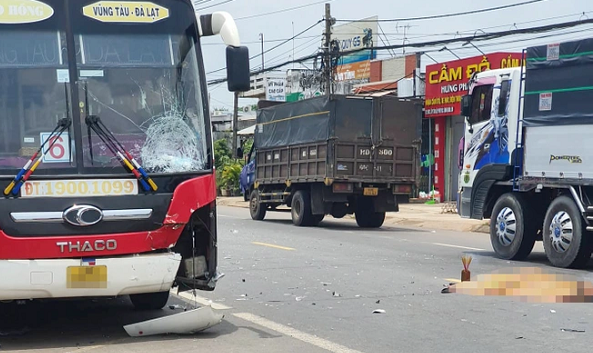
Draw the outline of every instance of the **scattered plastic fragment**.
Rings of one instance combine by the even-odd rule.
[[[562,332],[566,332],[579,333],[585,333],[585,330],[581,330],[569,329],[563,329],[565,328],[561,329]]]
[[[377,309],[373,311],[373,314],[385,314],[386,312],[385,310],[381,309]]]
[[[205,306],[197,309],[182,312],[172,315],[137,323],[124,326],[124,328],[128,334],[133,337],[139,337],[166,334],[192,334],[205,330],[221,323],[224,317],[222,313],[216,311],[209,306]]]
[[[338,293],[334,291],[333,294],[334,297],[340,297],[342,296]]]

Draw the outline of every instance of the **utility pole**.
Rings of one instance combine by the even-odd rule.
[[[325,42],[324,46],[325,52],[324,59],[325,63],[324,67],[325,69],[326,95],[329,96],[331,95],[331,84],[332,80],[331,59],[331,50],[330,46],[331,42],[331,31],[332,21],[331,14],[330,3],[325,3]]]
[[[264,62],[265,64],[264,55],[264,35],[265,34],[261,33],[259,34],[259,38],[261,42],[261,53],[262,67],[262,71],[263,71],[265,67]]]
[[[233,128],[232,149],[232,153],[234,159],[238,158],[237,151],[238,147],[237,142],[238,120],[238,104],[239,92],[235,92],[234,95],[234,108],[232,130]]]

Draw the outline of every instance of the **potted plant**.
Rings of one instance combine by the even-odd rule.
[[[222,172],[222,182],[223,188],[222,190],[223,196],[230,196],[234,190],[239,189],[239,185],[240,175],[242,170],[242,166],[240,162],[234,161],[223,167]]]

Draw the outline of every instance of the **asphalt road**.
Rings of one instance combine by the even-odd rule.
[[[213,293],[199,292],[198,302],[213,301],[213,307],[225,311],[225,319],[221,324],[197,335],[136,338],[127,337],[122,325],[177,312],[178,308],[149,313],[135,313],[127,299],[104,300],[93,302],[52,302],[0,308],[0,349],[42,352],[179,352],[196,349],[218,352],[323,352],[348,353],[456,351],[472,353],[479,350],[503,352],[546,352],[551,351],[588,352],[593,342],[593,310],[589,304],[541,304],[521,302],[515,298],[470,296],[440,293],[444,285],[460,277],[462,254],[473,255],[472,275],[519,266],[542,267],[551,272],[569,273],[591,281],[593,266],[584,271],[557,270],[548,266],[540,243],[527,263],[513,263],[494,258],[487,234],[389,228],[373,231],[361,231],[351,220],[326,220],[317,228],[296,228],[285,213],[269,213],[264,222],[251,221],[247,209],[219,207],[219,242],[220,270],[226,274]],[[171,297],[171,305],[186,306],[185,298]],[[385,312],[375,314],[377,308]]]

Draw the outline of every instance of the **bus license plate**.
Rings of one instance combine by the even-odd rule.
[[[71,266],[67,268],[67,288],[71,289],[84,288],[107,288],[107,266]]]
[[[21,197],[76,197],[87,196],[91,197],[98,196],[111,196],[134,195],[139,193],[138,181],[134,179],[89,179],[85,180],[56,180],[28,181],[21,187]]]
[[[364,196],[378,196],[378,188],[364,188],[364,192],[363,190]]]

